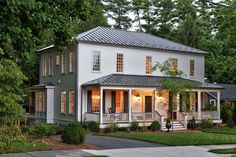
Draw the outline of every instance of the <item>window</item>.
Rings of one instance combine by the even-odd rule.
[[[46,76],[47,72],[47,68],[46,59],[44,57],[42,60],[42,76]]]
[[[74,113],[74,109],[75,103],[74,105],[75,100],[73,99],[75,99],[74,94],[74,90],[70,90],[69,95],[69,111],[70,115],[72,113]]]
[[[172,66],[174,74],[175,76],[178,68],[178,59],[174,58],[172,58],[171,61]]]
[[[42,91],[38,91],[37,93],[36,91],[36,104],[35,102],[36,106],[36,111],[39,112],[45,112],[46,110],[46,92]]]
[[[119,53],[117,55],[116,71],[117,72],[123,72],[123,54]]]
[[[69,72],[73,72],[74,71],[74,67],[75,55],[74,51],[71,51],[70,54],[70,61]]]
[[[60,65],[60,55],[56,55],[56,65]]]
[[[99,112],[100,108],[99,109],[100,103],[100,92],[97,90],[93,90],[92,93],[92,112]]]
[[[152,56],[146,56],[146,74],[151,74],[152,68]]]
[[[195,76],[195,61],[194,60],[190,60],[190,76]]]
[[[92,70],[96,72],[99,72],[100,70],[100,52],[98,51],[94,51],[93,54],[93,65]]]
[[[61,92],[61,113],[66,113],[66,92],[67,91],[63,90]]]
[[[53,75],[53,59],[51,55],[49,58],[49,75]]]
[[[62,59],[61,72],[63,74],[65,74],[66,66],[66,54],[64,54],[66,53],[62,54]]]

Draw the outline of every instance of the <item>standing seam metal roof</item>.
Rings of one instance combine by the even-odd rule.
[[[146,48],[155,49],[169,50],[176,51],[188,52],[202,54],[207,54],[207,52],[194,48],[185,45],[172,41],[143,32],[135,32],[118,29],[114,29],[105,27],[98,27],[78,35],[76,38],[77,41],[93,42],[98,43],[109,44],[116,45],[129,46]]]

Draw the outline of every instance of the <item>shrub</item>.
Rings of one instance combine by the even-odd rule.
[[[150,128],[152,131],[156,131],[160,130],[161,126],[159,122],[157,121],[153,121],[151,124]]]
[[[70,144],[80,144],[84,142],[85,138],[85,131],[82,127],[82,125],[78,122],[72,122],[66,125],[64,130],[62,134],[62,138],[63,142]]]
[[[219,123],[218,125],[217,123],[217,127],[222,128],[223,128],[227,126],[225,123]]]
[[[228,119],[226,123],[228,127],[233,128],[235,125],[234,121],[231,119],[229,119],[229,121]]]
[[[169,129],[171,128],[171,123],[169,118],[167,118],[166,123],[166,127],[168,130],[169,133]]]
[[[233,111],[229,105],[225,104],[221,105],[221,115],[220,113],[222,121],[225,123],[230,119],[234,118],[233,117]]]
[[[119,128],[117,124],[118,123],[112,122],[110,123],[109,124],[105,131],[106,133],[110,133],[118,131]]]
[[[197,124],[195,118],[196,117],[192,117],[191,121],[190,119],[187,125],[187,128],[190,129],[196,129],[197,128]]]
[[[27,125],[20,125],[21,132],[26,134],[29,133],[30,133],[30,127]]]
[[[93,121],[92,121],[88,123],[87,128],[92,132],[99,132],[100,128],[99,129],[99,124],[97,122]]]
[[[40,137],[47,136],[55,135],[57,132],[57,126],[54,124],[48,124],[44,122],[37,122],[35,126],[32,128],[31,133],[36,136]]]
[[[148,129],[146,125],[145,126],[145,122],[142,122],[142,124],[139,128],[140,131],[143,132],[147,131]]]
[[[139,128],[139,122],[137,121],[133,121],[132,120],[130,129],[133,131],[137,131]]]
[[[203,119],[200,126],[202,127],[200,128],[212,128],[213,127],[213,123],[211,119]]]

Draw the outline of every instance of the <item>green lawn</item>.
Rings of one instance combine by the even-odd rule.
[[[4,147],[0,146],[0,153],[16,153],[21,152],[38,151],[49,150],[51,149],[50,146],[47,145],[39,142],[33,141],[35,142],[23,142],[13,143],[10,145]]]
[[[219,154],[236,154],[236,148],[230,148],[226,149],[214,149],[208,151],[211,152]]]
[[[236,135],[236,128],[231,128],[226,127],[222,128],[214,128],[204,129],[201,131],[205,132],[212,133],[227,134]]]
[[[160,132],[156,133],[131,133],[115,134],[117,133],[105,134],[108,136],[132,139],[145,141],[162,144],[172,146],[176,146],[195,145],[213,145],[220,144],[236,144],[236,135],[222,134],[211,133],[201,132],[177,132],[171,133],[163,132]]]

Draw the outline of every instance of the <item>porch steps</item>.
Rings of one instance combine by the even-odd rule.
[[[183,124],[182,123],[178,121],[174,121],[173,124],[174,128],[173,126],[173,131],[174,129],[175,131],[178,130],[187,130],[187,128],[183,126]],[[166,127],[166,122],[164,122],[163,125],[163,131],[167,131],[168,129]],[[171,131],[172,129],[172,128],[170,129]],[[172,124],[172,123],[171,122],[171,124]]]

